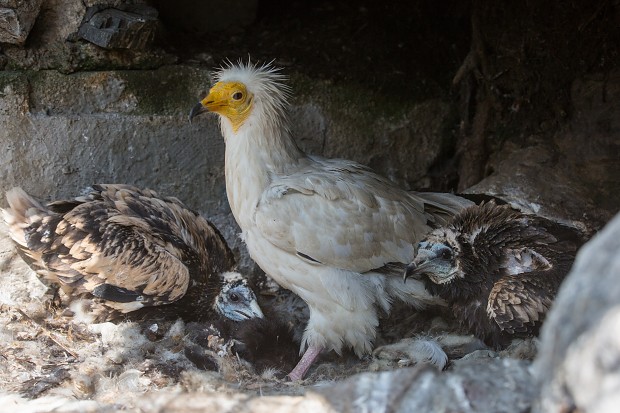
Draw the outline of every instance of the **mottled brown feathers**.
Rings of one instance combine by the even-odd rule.
[[[232,269],[235,264],[233,255],[220,234],[209,222],[183,205],[177,198],[160,197],[155,191],[139,189],[128,185],[94,185],[86,195],[63,201],[57,201],[44,205],[17,187],[6,193],[10,208],[4,211],[10,233],[20,253],[40,276],[49,282],[58,284],[70,298],[95,297],[95,302],[103,306],[101,319],[113,318],[117,312],[127,313],[141,308],[173,303],[190,294],[195,308],[210,309],[212,304],[205,301],[215,298],[212,291],[219,288],[219,280],[211,275]]]
[[[446,300],[451,306],[455,316],[467,330],[493,347],[503,347],[514,337],[532,336],[537,333],[563,279],[570,269],[577,250],[584,241],[577,230],[537,216],[524,214],[506,205],[496,205],[493,201],[477,206],[471,207],[456,216],[450,224],[433,231],[420,243],[418,253],[408,270],[408,274],[420,277],[430,291]]]

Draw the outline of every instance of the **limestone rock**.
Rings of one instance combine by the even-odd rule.
[[[36,25],[29,35],[27,47],[7,44],[2,49],[3,54],[0,58],[0,65],[5,65],[5,70],[43,70],[54,69],[66,73],[82,70],[113,69],[151,69],[175,63],[179,58],[156,47],[148,47],[144,49],[126,48],[105,49],[87,41],[82,41],[77,33],[88,10],[100,10],[104,7],[120,10],[143,7],[144,0],[45,0],[41,5]],[[134,46],[148,44],[153,33],[153,22],[144,22],[144,30],[138,31],[132,27],[131,32],[135,38],[130,39],[124,38],[117,33],[110,36],[113,43]],[[103,23],[113,25],[114,21],[107,21]]]
[[[186,66],[165,66],[157,70],[100,71],[82,72],[68,75],[52,70],[16,72],[0,71],[0,146],[0,171],[6,178],[0,184],[0,194],[17,184],[34,195],[58,199],[75,195],[76,190],[97,182],[122,182],[155,189],[161,193],[177,196],[190,206],[210,216],[228,212],[223,175],[224,144],[216,119],[206,116],[189,125],[187,118],[188,111],[211,82],[209,70]],[[359,91],[364,102],[374,102],[376,98],[369,89],[347,90],[341,87],[314,82],[310,91],[304,89],[309,80],[300,81],[297,77],[293,87],[300,94],[293,103],[293,131],[303,149],[315,154],[333,157],[344,156],[375,167],[379,173],[403,180],[403,175],[420,177],[424,167],[415,162],[389,158],[389,154],[397,151],[390,132],[385,133],[384,124],[391,121],[385,113],[373,113],[373,107],[353,102],[344,109],[339,97]],[[447,112],[445,102],[432,101],[405,108],[405,115],[395,126],[398,136],[422,136],[413,144],[420,148],[419,158],[435,159],[441,146],[431,141],[441,141],[440,125]],[[429,119],[429,111],[438,113],[437,118]],[[6,204],[0,196],[0,207]]]
[[[484,193],[497,196],[517,207],[557,221],[562,221],[591,231],[599,228],[610,219],[620,204],[620,119],[617,115],[620,111],[620,69],[605,76],[594,76],[574,81],[571,92],[575,112],[567,126],[556,132],[553,142],[541,139],[535,144],[522,149],[507,145],[496,155],[493,164],[494,173],[465,192],[470,193]]]
[[[34,39],[34,43],[31,47],[40,47],[44,49],[51,49],[61,42],[65,42],[71,34],[77,31],[86,10],[85,3],[81,1],[69,0],[46,0],[42,5],[39,20],[42,25],[43,30],[38,30]],[[62,12],[57,11],[62,10]]]
[[[541,383],[540,392],[534,412],[556,413],[572,411],[587,412],[616,412],[620,403],[620,324],[620,213],[601,232],[580,250],[572,270],[559,291],[554,305],[541,332],[541,347],[534,365],[534,371]]]
[[[162,193],[178,196],[194,208],[213,213],[225,208],[218,198],[224,194],[224,185],[221,173],[222,143],[216,123],[207,121],[200,125],[190,125],[187,121],[187,108],[195,103],[197,90],[210,82],[208,71],[185,67],[170,67],[152,71],[85,72],[72,76],[66,76],[54,71],[28,72],[0,72],[0,91],[3,95],[0,106],[0,172],[4,178],[0,186],[1,195],[12,186],[21,186],[35,195],[48,199],[72,196],[86,186],[98,182],[124,182],[157,189]],[[200,190],[192,189],[193,196],[181,189],[183,182],[195,182],[200,175]],[[2,195],[0,205],[7,205]],[[185,82],[176,81],[181,76]]]
[[[20,45],[24,44],[29,33],[34,24],[39,12],[43,0],[0,0],[0,43],[7,43]]]
[[[99,6],[95,6],[88,9],[83,23],[78,31],[78,36],[99,46],[108,49],[145,49],[151,44],[155,37],[157,26],[157,12],[154,8],[143,5],[130,5],[122,8],[110,8]]]
[[[381,373],[363,373],[323,389],[319,388],[316,392],[325,396],[334,410],[340,412],[378,411],[401,412],[474,412],[479,413],[524,412],[529,408],[535,390],[527,362],[508,359],[490,359],[482,361],[472,360],[461,363],[451,372],[441,373],[429,366],[422,366]]]

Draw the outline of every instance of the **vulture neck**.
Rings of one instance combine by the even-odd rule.
[[[290,174],[306,156],[296,145],[291,136],[288,126],[286,117],[281,113],[272,113],[261,116],[252,116],[235,132],[229,121],[223,119],[221,125],[226,145],[225,158],[225,174],[227,195],[231,209],[235,218],[243,231],[253,226],[252,222],[254,211],[264,191],[270,184],[275,176]]]

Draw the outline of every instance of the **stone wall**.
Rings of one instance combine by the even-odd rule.
[[[17,185],[44,199],[72,196],[89,184],[100,182],[121,182],[154,188],[164,193],[177,196],[193,207],[209,214],[221,212],[225,205],[223,173],[223,143],[215,116],[198,117],[191,125],[187,120],[188,111],[198,100],[201,91],[208,89],[210,82],[209,69],[185,66],[165,66],[155,70],[80,72],[66,75],[56,71],[0,71],[0,138],[1,192]],[[439,99],[412,105],[396,115],[378,114],[367,104],[345,103],[331,98],[347,88],[322,86],[318,81],[312,90],[301,90],[292,109],[293,123],[299,144],[310,152],[332,156],[346,156],[374,166],[380,171],[402,181],[422,181],[428,166],[441,152],[442,124],[449,115],[449,106]],[[356,90],[367,102],[380,99],[368,90]],[[293,85],[305,86],[313,80],[296,78]]]

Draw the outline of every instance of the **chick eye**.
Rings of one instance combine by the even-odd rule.
[[[236,293],[231,293],[229,296],[229,297],[232,302],[236,302],[240,301],[240,296]]]
[[[445,248],[441,250],[439,255],[442,259],[446,259],[447,260],[452,259],[452,252],[450,249],[446,248]]]
[[[237,101],[242,99],[243,95],[243,93],[241,92],[236,92],[232,95],[232,99],[234,100],[238,100]]]

